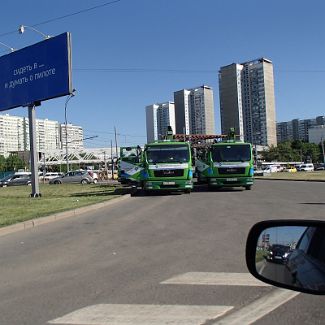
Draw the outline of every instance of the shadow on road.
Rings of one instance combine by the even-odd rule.
[[[244,191],[245,189],[241,187],[226,187],[222,188],[212,187],[208,187],[207,185],[199,184],[194,186],[193,192],[239,192]]]
[[[325,203],[319,202],[307,202],[305,203],[300,203],[298,204],[307,205],[325,205]]]
[[[83,197],[110,196],[119,195],[132,194],[132,191],[135,191],[130,187],[115,187],[115,188],[110,185],[100,185],[101,191],[93,191],[78,193],[74,193],[69,196],[74,197]]]

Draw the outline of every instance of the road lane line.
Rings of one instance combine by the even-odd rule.
[[[283,289],[274,289],[271,293],[267,294],[248,305],[211,324],[214,325],[224,325],[251,324],[255,322],[290,300],[297,296],[300,292],[291,291]]]
[[[215,285],[248,286],[271,286],[255,278],[249,273],[226,273],[204,272],[189,272],[187,273],[181,274],[164,281],[160,284],[167,284],[190,285]]]
[[[168,325],[195,325],[202,324],[206,321],[220,317],[233,308],[232,306],[193,306],[171,305],[135,305],[103,304],[99,304],[80,309],[64,316],[47,322],[50,324],[89,325]]]

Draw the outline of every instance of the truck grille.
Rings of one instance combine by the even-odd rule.
[[[218,168],[219,175],[220,174],[228,175],[231,174],[245,174],[245,167],[221,167],[223,168]]]
[[[155,170],[154,172],[154,176],[157,177],[179,177],[184,175],[184,169],[167,169],[163,170]]]

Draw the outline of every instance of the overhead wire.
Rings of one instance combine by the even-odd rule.
[[[81,10],[68,14],[50,19],[31,25],[31,27],[35,27],[50,23],[56,21],[60,20],[77,15],[94,10],[110,5],[111,5],[119,2],[123,0],[114,0],[98,5]],[[17,33],[17,30],[13,30],[15,31],[11,31],[0,34],[0,38],[1,37]]]

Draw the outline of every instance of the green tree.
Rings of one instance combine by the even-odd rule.
[[[10,154],[8,158],[6,160],[6,170],[9,171],[16,171],[19,169],[23,169],[26,167],[24,162],[19,156],[14,154]]]
[[[0,155],[0,172],[2,172],[6,171],[6,160],[4,156]]]
[[[322,161],[321,156],[322,158],[321,150],[320,146],[312,143],[306,143],[300,140],[296,140],[290,142],[290,141],[279,143],[277,147],[271,146],[271,148],[267,151],[262,152],[262,156],[264,160],[269,161],[288,161],[286,162],[293,161],[308,161],[317,162]]]

